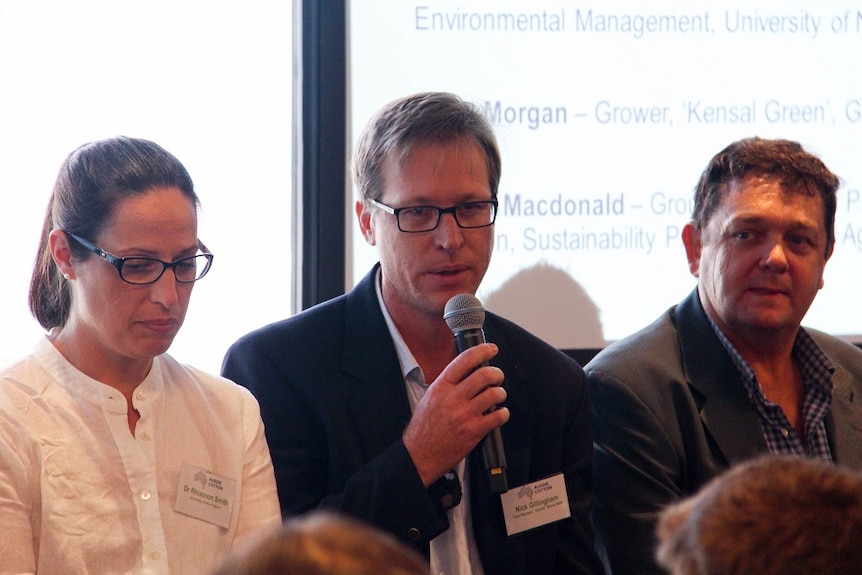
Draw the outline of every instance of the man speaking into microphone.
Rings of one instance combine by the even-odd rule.
[[[479,108],[448,93],[422,93],[390,102],[371,119],[356,144],[352,169],[358,195],[355,210],[364,239],[377,249],[379,263],[348,293],[244,336],[231,347],[224,361],[223,374],[250,389],[258,399],[273,460],[283,516],[293,516],[321,506],[360,518],[389,532],[428,556],[432,574],[596,574],[604,572],[594,550],[588,516],[592,498],[589,416],[582,369],[568,357],[511,322],[487,311],[482,328],[487,340],[457,351],[455,336],[443,316],[446,303],[459,294],[475,294],[491,261],[501,160],[492,128]],[[496,437],[503,465],[486,466],[482,440]],[[505,485],[494,479],[505,472]]]

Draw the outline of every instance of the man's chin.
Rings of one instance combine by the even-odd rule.
[[[750,316],[742,322],[747,328],[753,331],[760,331],[766,333],[776,333],[789,330],[796,330],[799,326],[799,322],[789,314],[783,313],[762,313],[754,316]]]

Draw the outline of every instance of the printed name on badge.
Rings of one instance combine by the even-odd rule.
[[[509,536],[567,518],[571,516],[564,476],[560,473],[533,483],[514,488],[501,495],[501,499],[507,532]]]
[[[184,463],[181,468],[175,511],[227,529],[230,523],[234,500],[236,480],[220,476],[203,469]]]

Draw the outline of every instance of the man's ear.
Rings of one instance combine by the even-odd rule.
[[[376,242],[371,220],[372,218],[372,212],[365,202],[358,200],[355,204],[355,211],[360,229],[366,242],[370,245],[375,246]]]
[[[688,222],[685,226],[682,233],[682,238],[684,244],[690,272],[695,277],[699,277],[699,271],[702,243],[701,232],[697,230],[692,222]]]
[[[50,232],[48,240],[52,257],[60,272],[65,277],[70,278],[74,278],[75,274],[71,251],[69,244],[70,240],[66,233],[61,230],[55,229]]]

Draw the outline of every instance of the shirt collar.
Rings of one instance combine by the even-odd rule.
[[[831,395],[833,387],[832,378],[835,369],[834,365],[822,349],[804,328],[800,327],[795,338],[792,351],[793,357],[797,359],[802,370],[806,386],[812,386]],[[748,363],[707,313],[708,321],[716,335],[728,353],[734,365],[739,372],[748,390],[758,396],[762,394],[754,372]]]
[[[404,341],[402,336],[393,321],[383,300],[381,283],[382,279],[382,271],[378,268],[375,279],[375,290],[379,305],[388,329],[393,341],[401,368],[403,378],[407,379],[409,374],[415,370],[419,369],[419,365]]]
[[[63,355],[54,345],[51,340],[59,332],[59,328],[53,328],[39,343],[34,353],[36,359],[49,375],[52,381],[67,389],[74,394],[94,403],[104,405],[113,410],[126,411],[126,400],[115,388],[90,377],[81,371],[70,362]],[[150,370],[145,378],[135,389],[133,404],[138,408],[153,401],[161,395],[164,383],[159,357],[154,357]]]

